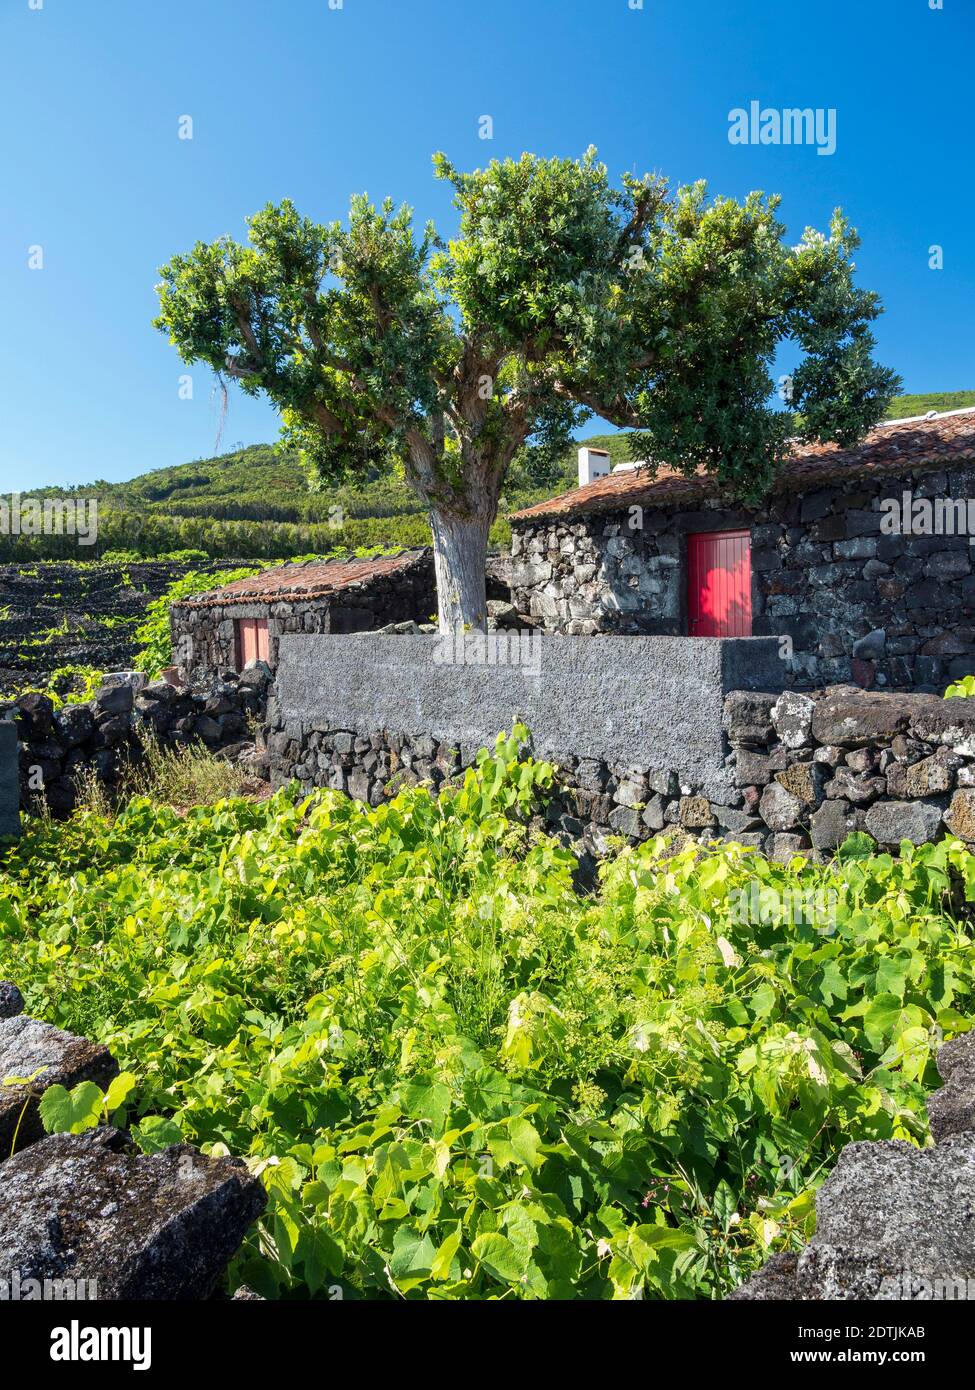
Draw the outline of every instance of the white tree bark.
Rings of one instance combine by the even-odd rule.
[[[492,519],[485,499],[484,514],[473,516],[462,516],[431,510],[430,517],[433,534],[439,629],[442,634],[454,634],[458,627],[484,631],[487,623],[485,574],[488,539]]]

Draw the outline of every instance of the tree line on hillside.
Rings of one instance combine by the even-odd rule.
[[[237,520],[147,514],[108,507],[98,512],[96,544],[80,547],[77,536],[69,534],[32,536],[0,534],[0,562],[32,562],[44,560],[94,561],[109,552],[126,552],[135,557],[149,559],[187,550],[204,551],[211,559],[287,559],[297,554],[321,554],[341,548],[353,550],[363,547],[412,547],[431,544],[431,529],[423,514],[383,518],[348,518],[340,525]],[[495,544],[504,544],[507,534],[504,522],[495,527]]]

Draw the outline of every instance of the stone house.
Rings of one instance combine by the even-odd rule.
[[[427,623],[437,608],[432,552],[428,549],[375,558],[300,562],[281,566],[173,604],[171,611],[174,663],[185,677],[203,680],[224,669],[241,671],[251,659],[262,659],[274,670],[277,666],[279,638],[286,633],[349,633],[367,631],[402,622]]]
[[[760,505],[743,505],[704,474],[692,477],[638,463],[609,470],[608,456],[580,449],[580,487],[514,514],[510,578],[516,607],[548,631],[572,634],[614,633],[701,636],[775,636],[781,638],[786,683],[813,686],[847,681],[899,689],[942,689],[947,680],[975,671],[975,578],[970,541],[975,537],[975,408],[883,424],[856,447],[804,446],[795,450]]]

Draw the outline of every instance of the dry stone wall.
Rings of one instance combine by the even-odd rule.
[[[975,842],[975,699],[943,699],[932,695],[865,692],[854,686],[840,686],[817,692],[774,695],[735,694],[726,703],[726,721],[736,781],[748,809],[761,823],[750,840],[778,857],[797,850],[827,857],[850,833],[864,831],[885,848],[895,849],[903,839],[919,845],[953,834],[969,843]]]
[[[825,861],[852,832],[865,832],[885,849],[895,850],[903,839],[919,845],[952,834],[975,846],[975,699],[946,699],[922,694],[871,693],[848,684],[815,692],[732,691],[724,700],[725,743],[719,796],[679,769],[677,747],[671,765],[571,755],[558,756],[559,786],[546,811],[548,828],[584,857],[602,855],[615,835],[633,844],[668,831],[746,844],[780,860],[797,853]],[[325,723],[310,726],[287,716],[272,697],[258,755],[274,786],[295,778],[308,788],[331,786],[375,807],[405,785],[427,783],[436,790],[457,778],[474,759],[477,745],[459,745],[431,720],[429,732],[377,727],[338,728]],[[535,729],[533,734],[540,744],[551,731]]]
[[[6,800],[0,794],[0,829],[6,805],[8,833],[16,834],[14,787],[22,810],[35,809],[42,799],[55,816],[68,815],[77,803],[79,784],[90,775],[109,788],[118,784],[127,765],[140,759],[148,736],[167,748],[198,741],[227,757],[244,756],[251,750],[258,722],[263,719],[271,673],[264,663],[253,663],[246,671],[221,670],[196,688],[149,681],[140,673],[126,673],[102,687],[91,702],[68,705],[56,710],[49,697],[33,692],[0,709],[0,793],[7,787]]]

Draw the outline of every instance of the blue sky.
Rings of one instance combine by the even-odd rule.
[[[431,179],[431,153],[440,148],[464,168],[521,151],[574,157],[592,142],[612,171],[657,169],[678,183],[706,177],[713,191],[739,196],[755,188],[783,193],[782,216],[795,240],[807,224],[826,228],[832,207],[841,205],[861,232],[860,282],[880,292],[888,309],[878,327],[879,358],[902,373],[907,391],[975,389],[973,117],[970,102],[975,6],[965,0],[831,0],[789,4],[768,0],[592,0],[342,0],[192,0],[32,0],[0,0],[0,490],[128,476],[212,454],[218,418],[206,370],[195,369],[193,401],[178,398],[183,366],[163,336],[151,329],[158,267],[173,253],[224,233],[243,236],[245,215],[286,196],[321,221],[343,216],[353,190],[403,200],[450,229],[449,193]],[[837,152],[821,157],[813,146],[730,145],[728,113],[754,100],[768,107],[835,108]],[[223,448],[276,438],[275,411],[233,393]],[[944,270],[929,269],[928,247],[943,246]],[[193,140],[178,140],[179,117],[193,117]],[[494,139],[477,138],[480,116],[493,117]],[[43,270],[27,268],[31,246],[43,247]]]

